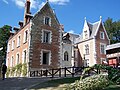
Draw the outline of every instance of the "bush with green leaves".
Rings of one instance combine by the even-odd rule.
[[[108,72],[108,79],[116,83],[120,83],[120,70],[118,68],[114,68],[110,66],[100,64],[96,64],[95,66],[94,64],[94,68],[100,70],[98,71],[103,70],[107,70]]]
[[[86,79],[78,80],[74,83],[66,86],[65,90],[100,90],[104,88],[109,85],[109,81],[106,75],[98,74],[100,75],[95,75],[84,78]]]

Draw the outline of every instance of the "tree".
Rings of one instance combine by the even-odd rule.
[[[7,46],[7,42],[10,36],[10,32],[12,29],[12,27],[8,25],[4,25],[4,26],[0,28],[0,49],[1,47],[0,54],[0,60],[2,60],[2,62],[5,61],[6,55]]]
[[[110,18],[108,18],[104,23],[104,25],[108,34],[108,35],[110,39],[110,43],[112,44],[120,42],[120,20],[118,21],[116,21],[112,22],[114,21]]]

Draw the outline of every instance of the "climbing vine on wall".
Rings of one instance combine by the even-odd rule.
[[[15,65],[17,66],[11,67],[10,68],[8,67],[6,75],[8,76],[6,77],[13,76],[22,76],[20,75],[25,76],[27,75],[27,64],[26,63],[20,64],[22,63]]]

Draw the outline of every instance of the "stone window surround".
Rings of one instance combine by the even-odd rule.
[[[12,40],[12,46],[11,50],[14,50],[15,46],[15,40],[16,39]]]
[[[26,43],[28,39],[28,28],[24,31],[23,42],[24,43]],[[27,40],[26,37],[26,31],[27,33]]]
[[[50,50],[42,49],[41,50],[41,55],[40,62],[41,64],[39,65],[43,65],[43,52],[48,52],[49,54],[49,58],[48,65],[52,64],[51,63],[51,51]]]
[[[16,54],[16,65],[20,63],[20,53],[18,51]],[[19,61],[18,63],[18,59],[17,55],[19,55]]]
[[[44,23],[46,25],[47,25],[45,21],[47,21],[45,19],[48,18],[49,18],[49,25],[47,26],[51,26],[51,17],[49,16],[44,16]]]
[[[45,43],[44,40],[44,32],[50,32],[49,41],[46,43],[50,44],[51,44],[52,40],[52,31],[44,29],[42,31],[42,41],[41,39],[42,43]]]
[[[106,53],[105,49],[106,45],[105,43],[100,43],[100,55],[101,54],[106,54]],[[102,51],[101,52],[102,48],[104,48],[104,51]],[[101,47],[103,45],[105,47]],[[103,53],[103,52],[104,52],[105,53]]]
[[[105,39],[104,32],[102,31],[100,31],[100,39]]]
[[[22,63],[27,63],[27,48],[25,49],[23,49],[22,54]],[[24,59],[24,53],[26,50],[26,62]]]
[[[20,47],[21,41],[21,36],[20,34],[17,38],[17,47]]]

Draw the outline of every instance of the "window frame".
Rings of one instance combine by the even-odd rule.
[[[24,36],[23,43],[26,43],[28,40],[28,30],[27,28],[24,32]],[[27,31],[27,35],[26,33]]]
[[[106,49],[106,44],[102,43],[100,43],[100,54],[106,54],[105,47]]]
[[[64,53],[64,61],[69,61],[69,54],[66,50]]]
[[[12,40],[12,46],[11,50],[14,50],[15,48],[15,40]]]
[[[48,16],[44,16],[44,24],[50,26],[51,26],[51,18]],[[48,19],[49,19],[49,20],[48,21]]]
[[[85,47],[85,54],[88,55],[89,55],[89,44],[86,44]]]
[[[100,31],[100,39],[105,39],[105,36],[103,31]]]
[[[21,36],[19,35],[17,38],[17,47],[20,47],[21,40]]]
[[[20,53],[17,53],[16,56],[16,64],[19,64],[20,62]],[[19,55],[19,59],[18,57]]]
[[[46,43],[51,44],[52,40],[52,32],[49,30],[42,30],[42,43]],[[46,33],[49,34],[47,40],[46,37]]]
[[[41,52],[41,65],[50,65],[51,63],[51,51],[50,50],[46,50],[42,49]],[[48,59],[47,64],[43,64],[43,53],[48,53]]]

